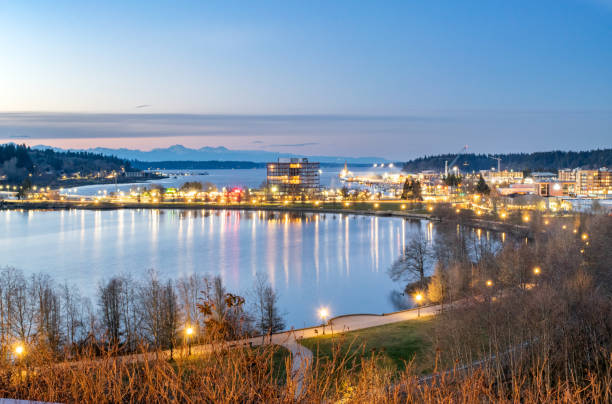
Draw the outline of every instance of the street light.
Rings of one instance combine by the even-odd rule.
[[[414,297],[415,300],[417,304],[417,317],[420,317],[420,306],[422,299],[423,301],[423,296],[421,293],[417,293]]]
[[[588,235],[589,234],[583,233],[581,237],[582,237],[583,240],[587,240],[588,239]]]
[[[493,281],[491,280],[487,280],[486,282],[486,286],[488,287],[492,287],[493,285]]]
[[[188,355],[191,356],[191,337],[194,333],[194,329],[190,326],[188,326],[185,330],[188,342]]]
[[[329,312],[327,308],[324,307],[319,310],[319,315],[323,322],[323,335],[325,335],[325,330],[326,320],[329,314]]]
[[[537,267],[534,267],[533,272],[535,275],[539,275],[541,272],[541,268],[539,266],[535,266]]]

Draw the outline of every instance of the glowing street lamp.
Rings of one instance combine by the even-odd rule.
[[[414,297],[415,300],[417,305],[417,317],[420,317],[420,306],[423,299],[423,295],[421,293],[417,293]]]
[[[325,328],[327,317],[329,316],[329,312],[327,308],[323,307],[324,308],[319,309],[319,317],[322,319],[323,323],[323,335],[325,335]]]
[[[584,233],[583,233],[581,237],[583,238],[581,239],[586,241],[588,238],[588,234]]]
[[[379,203],[375,203],[374,206],[374,208],[379,208],[380,204],[379,206]]]
[[[406,209],[406,205],[404,204],[402,204],[401,207],[402,210],[405,210]]]
[[[493,285],[493,281],[491,280],[487,280],[486,282],[486,286],[488,287],[492,287]]]
[[[195,332],[194,328],[190,326],[189,326],[185,329],[185,333],[188,341],[188,355],[191,356],[191,338],[192,336]]]
[[[535,266],[537,267],[534,267],[533,272],[535,275],[539,275],[541,272],[541,268],[539,266]]]

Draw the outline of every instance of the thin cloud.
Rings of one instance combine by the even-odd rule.
[[[267,146],[274,147],[301,147],[318,145],[320,143],[316,142],[309,142],[305,143],[287,144],[271,144]]]
[[[140,104],[142,105],[138,105],[134,108],[138,109],[147,108],[152,106],[148,104]]]

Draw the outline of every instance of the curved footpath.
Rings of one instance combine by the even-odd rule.
[[[244,341],[254,345],[261,345],[264,343],[270,343],[280,345],[289,350],[292,354],[292,378],[297,385],[297,393],[301,388],[301,383],[313,360],[313,353],[298,342],[304,338],[310,338],[323,335],[325,329],[326,334],[335,334],[379,326],[403,321],[416,319],[420,316],[432,316],[438,314],[441,309],[441,305],[436,305],[413,309],[380,315],[374,314],[360,314],[340,316],[329,320],[325,327],[321,326],[292,330],[279,333],[264,338],[260,337],[252,338]]]

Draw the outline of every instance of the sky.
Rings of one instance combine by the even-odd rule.
[[[355,156],[374,155],[401,160],[425,154],[456,152],[466,144],[475,152],[524,152],[560,149],[573,151],[612,146],[612,0],[354,1],[128,1],[0,1],[0,141],[80,148],[101,146],[148,149],[178,144],[190,147],[223,146],[235,149],[257,149],[299,153]]]

